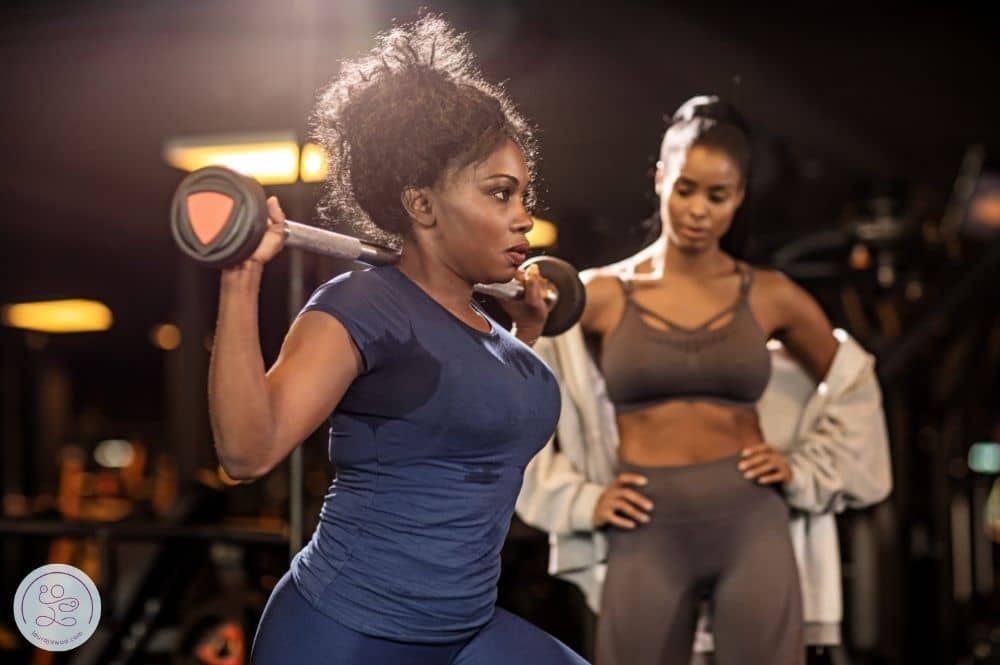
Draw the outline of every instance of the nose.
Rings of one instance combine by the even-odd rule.
[[[695,195],[690,198],[689,207],[689,211],[692,216],[696,218],[704,217],[707,213],[707,203],[704,197],[700,195]]]
[[[526,211],[522,211],[522,214],[518,215],[512,228],[517,232],[522,233],[527,233],[532,230],[534,223],[534,218]]]

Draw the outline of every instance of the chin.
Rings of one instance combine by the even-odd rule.
[[[492,278],[488,281],[491,283],[504,283],[513,280],[518,269],[518,266],[509,266],[509,267],[492,272]]]
[[[517,268],[506,264],[494,265],[481,265],[478,270],[471,272],[473,276],[472,282],[486,284],[507,282],[513,279],[516,273]]]
[[[674,236],[671,240],[676,249],[686,254],[696,254],[705,251],[710,245],[710,243],[703,241],[694,241],[687,238],[679,237]]]

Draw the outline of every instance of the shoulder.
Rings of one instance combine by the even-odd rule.
[[[387,291],[389,286],[382,271],[376,268],[367,268],[348,271],[337,275],[319,286],[314,293],[318,295],[356,293],[360,294]]]
[[[411,316],[412,312],[398,284],[393,279],[393,274],[382,268],[370,268],[346,272],[336,276],[320,286],[313,292],[302,311],[321,310],[338,318],[347,325],[347,321],[363,322],[367,327],[388,326],[403,326]]]
[[[598,302],[618,298],[622,292],[623,287],[621,281],[618,277],[609,275],[596,276],[585,282],[585,287],[588,299],[588,302],[593,301]]]
[[[399,302],[398,291],[391,282],[391,275],[379,268],[369,268],[350,271],[339,274],[316,288],[308,300],[305,309],[327,309],[332,307],[345,308],[380,308],[389,303]]]
[[[752,265],[744,262],[741,266],[752,274],[755,284],[762,289],[767,289],[782,288],[786,282],[791,281],[785,274],[776,269]]]
[[[304,319],[306,314],[312,311],[324,312],[336,319],[347,331],[364,360],[364,366],[370,370],[383,363],[393,355],[393,344],[386,344],[387,340],[407,340],[412,334],[412,319],[410,311],[405,308],[391,280],[391,275],[378,268],[371,268],[343,273],[331,279],[316,289],[304,307],[299,318]]]
[[[614,313],[624,300],[623,295],[623,286],[618,277],[608,275],[606,276],[598,276],[586,282],[586,303],[580,322],[583,329],[588,332],[600,332],[612,325],[612,320],[616,318]]]
[[[762,296],[771,303],[782,308],[799,306],[803,304],[812,302],[811,296],[803,289],[785,274],[775,269],[747,265],[752,276],[754,287],[758,294]]]

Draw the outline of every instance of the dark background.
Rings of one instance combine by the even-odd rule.
[[[891,507],[843,530],[872,529],[884,579],[873,636],[855,639],[855,659],[899,663],[933,652],[933,662],[957,662],[1000,649],[992,585],[965,601],[951,593],[954,539],[949,520],[955,492],[975,493],[985,484],[958,468],[971,441],[994,436],[996,425],[996,276],[986,240],[945,241],[925,231],[939,227],[969,146],[982,146],[989,171],[1000,155],[1000,44],[993,21],[970,3],[920,9],[840,3],[755,9],[747,3],[539,3],[424,2],[468,33],[487,78],[504,82],[515,103],[538,126],[541,145],[539,215],[559,224],[560,242],[552,251],[582,268],[621,258],[638,248],[652,230],[641,222],[655,210],[651,177],[666,114],[695,93],[716,93],[737,103],[753,129],[756,154],[747,213],[753,226],[752,258],[767,264],[787,244],[825,230],[847,234],[822,260],[843,267],[856,225],[884,215],[909,231],[887,242],[898,280],[880,284],[869,274],[791,273],[821,301],[835,323],[848,328],[896,369],[886,379],[898,483]],[[0,304],[76,296],[97,299],[111,307],[116,321],[109,332],[59,336],[0,329],[4,375],[4,496],[39,496],[56,492],[59,452],[70,443],[89,451],[102,438],[126,436],[178,461],[182,482],[214,464],[204,416],[204,373],[217,276],[183,261],[168,231],[168,201],[182,174],[163,163],[163,142],[176,136],[290,130],[308,139],[307,119],[317,90],[337,72],[338,60],[367,49],[375,32],[416,16],[418,3],[387,1],[140,1],[128,2],[14,2],[0,8],[0,198],[2,221]],[[515,523],[501,597],[575,643],[582,640],[570,592],[544,576],[544,538]],[[269,268],[261,302],[265,354],[272,360],[287,323],[287,256]],[[274,481],[231,491],[230,513],[277,512],[287,488]],[[311,221],[319,185],[272,187],[299,221]],[[149,342],[150,328],[166,321],[180,323],[186,341],[177,351],[163,352]],[[842,303],[849,282],[872,323],[866,334]],[[321,441],[309,443],[320,493],[326,480]],[[309,258],[306,273],[314,284],[334,267]],[[920,297],[900,295],[917,281]],[[852,541],[845,541],[849,583]],[[896,326],[878,311],[893,308]]]

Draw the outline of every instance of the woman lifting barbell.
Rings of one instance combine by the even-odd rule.
[[[529,127],[500,90],[481,79],[465,39],[438,17],[426,16],[381,35],[372,53],[347,63],[321,97],[316,116],[317,135],[329,153],[331,202],[402,241],[398,263],[342,274],[317,289],[289,330],[275,365],[265,372],[257,326],[258,293],[263,268],[283,247],[285,218],[276,198],[267,200],[267,230],[248,259],[223,270],[209,394],[216,449],[226,471],[235,478],[254,478],[269,472],[327,418],[331,420],[329,452],[338,472],[323,506],[316,531],[273,592],[261,619],[251,655],[254,663],[584,663],[572,651],[537,628],[495,606],[501,550],[526,463],[550,437],[559,413],[559,391],[550,371],[527,346],[542,332],[548,314],[543,293],[549,286],[536,270],[517,272],[527,253],[534,145]],[[507,282],[514,277],[523,284],[523,299],[502,301],[516,324],[516,336],[500,327],[472,301],[473,284]]]

